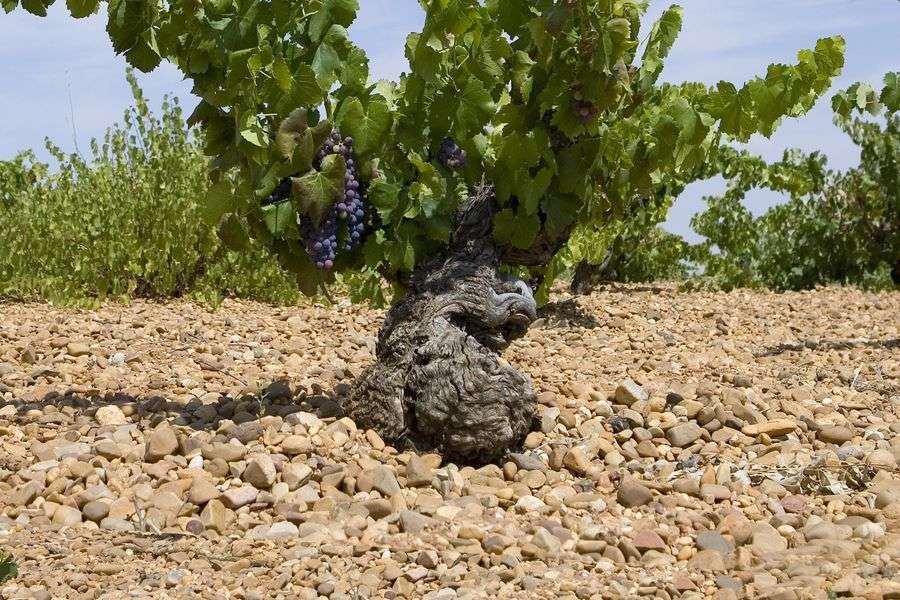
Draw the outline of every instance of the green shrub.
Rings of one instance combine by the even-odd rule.
[[[861,150],[861,166],[843,172],[827,171],[825,159],[816,153],[809,155],[796,151],[787,152],[781,162],[760,166],[760,160],[743,154],[734,161],[729,189],[722,196],[707,198],[707,209],[693,218],[692,227],[707,240],[691,249],[692,258],[703,268],[702,284],[728,289],[738,287],[763,287],[778,290],[806,289],[833,283],[855,285],[870,289],[891,289],[900,284],[900,185],[900,115],[890,114],[882,124],[858,120],[841,121],[841,125]],[[790,200],[755,219],[742,203],[746,193],[757,186],[787,193]]]
[[[251,245],[239,254],[223,248],[214,228],[204,224],[198,208],[208,190],[207,163],[186,125],[177,101],[164,100],[160,118],[152,114],[132,73],[128,74],[136,104],[124,115],[124,122],[109,129],[102,142],[92,141],[90,159],[64,153],[48,141],[46,146],[60,164],[53,174],[26,153],[0,166],[0,228],[7,233],[0,249],[0,296],[16,299],[42,298],[61,304],[90,304],[108,298],[188,296],[215,304],[224,296],[237,296],[281,303],[297,301],[296,283],[260,245]]]
[[[14,558],[10,555],[0,552],[0,584],[13,580],[14,578],[18,576],[18,568]]]

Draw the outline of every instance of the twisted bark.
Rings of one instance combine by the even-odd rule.
[[[498,253],[491,239],[494,203],[492,190],[486,187],[475,192],[459,211],[457,228],[445,255],[415,270],[405,299],[391,309],[380,332],[376,349],[377,360],[357,381],[343,408],[361,427],[374,429],[386,440],[396,444],[408,443],[418,449],[437,449],[447,458],[469,463],[484,463],[500,459],[507,451],[519,445],[531,429],[536,398],[529,380],[501,359],[499,353],[515,339],[523,335],[536,317],[536,305],[530,289],[524,282],[504,275],[498,269]]]

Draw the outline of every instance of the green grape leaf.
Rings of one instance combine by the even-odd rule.
[[[141,36],[137,41],[134,46],[125,53],[125,57],[129,64],[143,72],[148,73],[152,71],[161,63],[162,59],[155,39],[155,35],[152,31],[147,34]]]
[[[354,140],[354,149],[360,157],[365,157],[375,152],[384,142],[384,138],[391,126],[392,118],[386,102],[376,96],[371,98],[365,109],[359,98],[353,97],[346,100],[342,105],[336,119],[336,126],[346,135],[352,136]]]
[[[272,64],[272,75],[281,92],[290,92],[293,85],[293,77],[289,66],[283,57],[276,57]]]
[[[240,135],[243,139],[257,147],[267,147],[269,143],[268,135],[264,126],[258,115],[254,114],[247,114],[242,121],[242,127],[240,131]]]
[[[0,0],[0,5],[6,13],[11,13],[19,4],[19,0]]]
[[[317,81],[315,73],[310,65],[302,63],[292,75],[289,91],[279,96],[275,104],[279,114],[284,115],[288,114],[299,107],[311,108],[319,105],[323,100],[323,93]]]
[[[235,210],[235,196],[233,187],[230,181],[224,180],[211,186],[208,191],[200,207],[200,211],[201,217],[206,224],[213,226],[218,225],[224,215]]]
[[[47,14],[47,9],[53,4],[55,0],[21,0],[22,7],[31,14],[41,17],[45,17]]]
[[[231,250],[238,252],[246,252],[251,246],[251,240],[246,228],[240,220],[235,214],[231,213],[222,221],[219,227],[219,235],[226,247]]]
[[[0,585],[14,579],[19,575],[17,564],[13,556],[0,552]]]
[[[349,27],[355,19],[359,9],[359,5],[358,0],[323,0],[321,7],[317,10],[310,20],[309,30],[311,38],[315,42],[319,42],[325,33],[331,26],[336,24],[345,27]]]
[[[288,237],[297,237],[296,235],[290,236],[291,233],[297,234],[296,221],[296,215],[292,202],[281,202],[275,204],[269,205],[262,208],[264,222],[268,230],[275,238],[284,239]]]
[[[294,274],[301,293],[309,297],[316,296],[321,286],[322,276],[303,249],[294,244],[279,244],[277,248],[277,258],[282,267]]]
[[[653,25],[643,56],[638,73],[638,79],[641,87],[645,89],[656,83],[662,71],[664,62],[682,29],[682,23],[683,9],[676,4],[667,9]]]
[[[141,35],[151,29],[156,16],[159,10],[157,3],[150,0],[108,0],[108,13],[107,30],[114,49],[118,53],[126,53],[136,45]]]
[[[495,215],[494,222],[494,237],[498,243],[512,246],[521,249],[529,249],[534,242],[540,230],[541,224],[540,219],[535,215],[521,215],[510,208],[506,208]]]
[[[370,204],[376,208],[383,222],[387,223],[391,223],[397,220],[407,208],[400,205],[400,200],[402,188],[396,184],[390,183],[384,180],[376,180],[370,184],[368,191],[368,200]]]
[[[67,7],[73,18],[84,18],[93,14],[96,13],[99,7],[99,0],[66,0]]]
[[[577,196],[567,194],[550,197],[545,197],[542,201],[542,209],[546,216],[545,230],[552,238],[562,234],[575,220],[578,215],[581,202]]]
[[[355,47],[350,50],[347,57],[344,61],[339,76],[339,81],[343,85],[353,89],[362,89],[366,86],[369,76],[369,62],[364,51],[361,48]]]
[[[488,91],[480,80],[471,77],[459,96],[459,104],[456,115],[457,121],[457,131],[462,133],[475,132],[480,132],[493,115],[495,110],[495,105]]]
[[[885,75],[884,80],[884,87],[880,96],[880,102],[891,112],[900,112],[900,73],[896,72],[890,72]]]
[[[319,226],[332,205],[343,198],[346,167],[343,157],[335,155],[328,155],[323,162],[321,171],[312,171],[300,177],[292,179],[293,185],[293,195],[297,211],[309,217],[315,226]]]
[[[553,173],[551,169],[545,167],[539,171],[537,175],[533,178],[529,177],[524,177],[520,182],[516,189],[516,193],[521,204],[525,210],[526,214],[531,215],[536,214],[541,201],[549,188],[553,178]]]

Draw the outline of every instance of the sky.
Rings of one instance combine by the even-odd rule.
[[[47,158],[43,142],[46,136],[67,151],[87,147],[91,138],[100,138],[107,127],[119,120],[131,103],[123,58],[115,56],[105,32],[105,15],[79,20],[71,19],[62,0],[58,0],[43,20],[20,10],[0,16],[0,160],[12,158],[18,151],[33,148],[41,158]],[[713,84],[722,79],[738,84],[764,72],[770,62],[793,62],[799,49],[813,47],[818,38],[839,34],[847,40],[846,67],[833,88],[837,90],[859,80],[879,84],[885,72],[900,69],[900,3],[896,0],[682,0],[685,27],[663,70],[663,79],[674,82],[689,80]],[[351,28],[351,38],[368,52],[374,78],[394,78],[407,66],[402,49],[408,32],[420,29],[423,15],[417,0],[361,0],[360,16]],[[786,121],[770,140],[757,136],[746,147],[769,160],[778,160],[785,149],[794,147],[825,152],[832,167],[842,169],[858,164],[858,151],[832,122],[829,93],[806,117]],[[676,202],[664,227],[695,241],[689,226],[690,217],[703,207],[703,196],[720,192],[724,183],[720,179],[692,184]],[[188,111],[196,103],[189,86],[172,66],[165,65],[138,79],[154,107],[167,94],[178,96]],[[748,206],[755,215],[783,199],[775,193],[755,192],[748,196]],[[651,0],[647,24],[671,5],[671,1]]]

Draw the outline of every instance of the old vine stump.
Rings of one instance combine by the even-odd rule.
[[[536,317],[536,305],[529,287],[523,282],[500,273],[492,235],[494,205],[493,192],[487,187],[472,194],[459,211],[457,227],[445,255],[415,270],[405,299],[391,309],[379,334],[376,350],[377,361],[359,377],[342,408],[361,427],[373,429],[389,442],[421,449],[436,449],[449,458],[469,463],[482,463],[496,460],[521,443],[532,426],[536,397],[529,380],[498,356],[513,340],[523,335]]]

